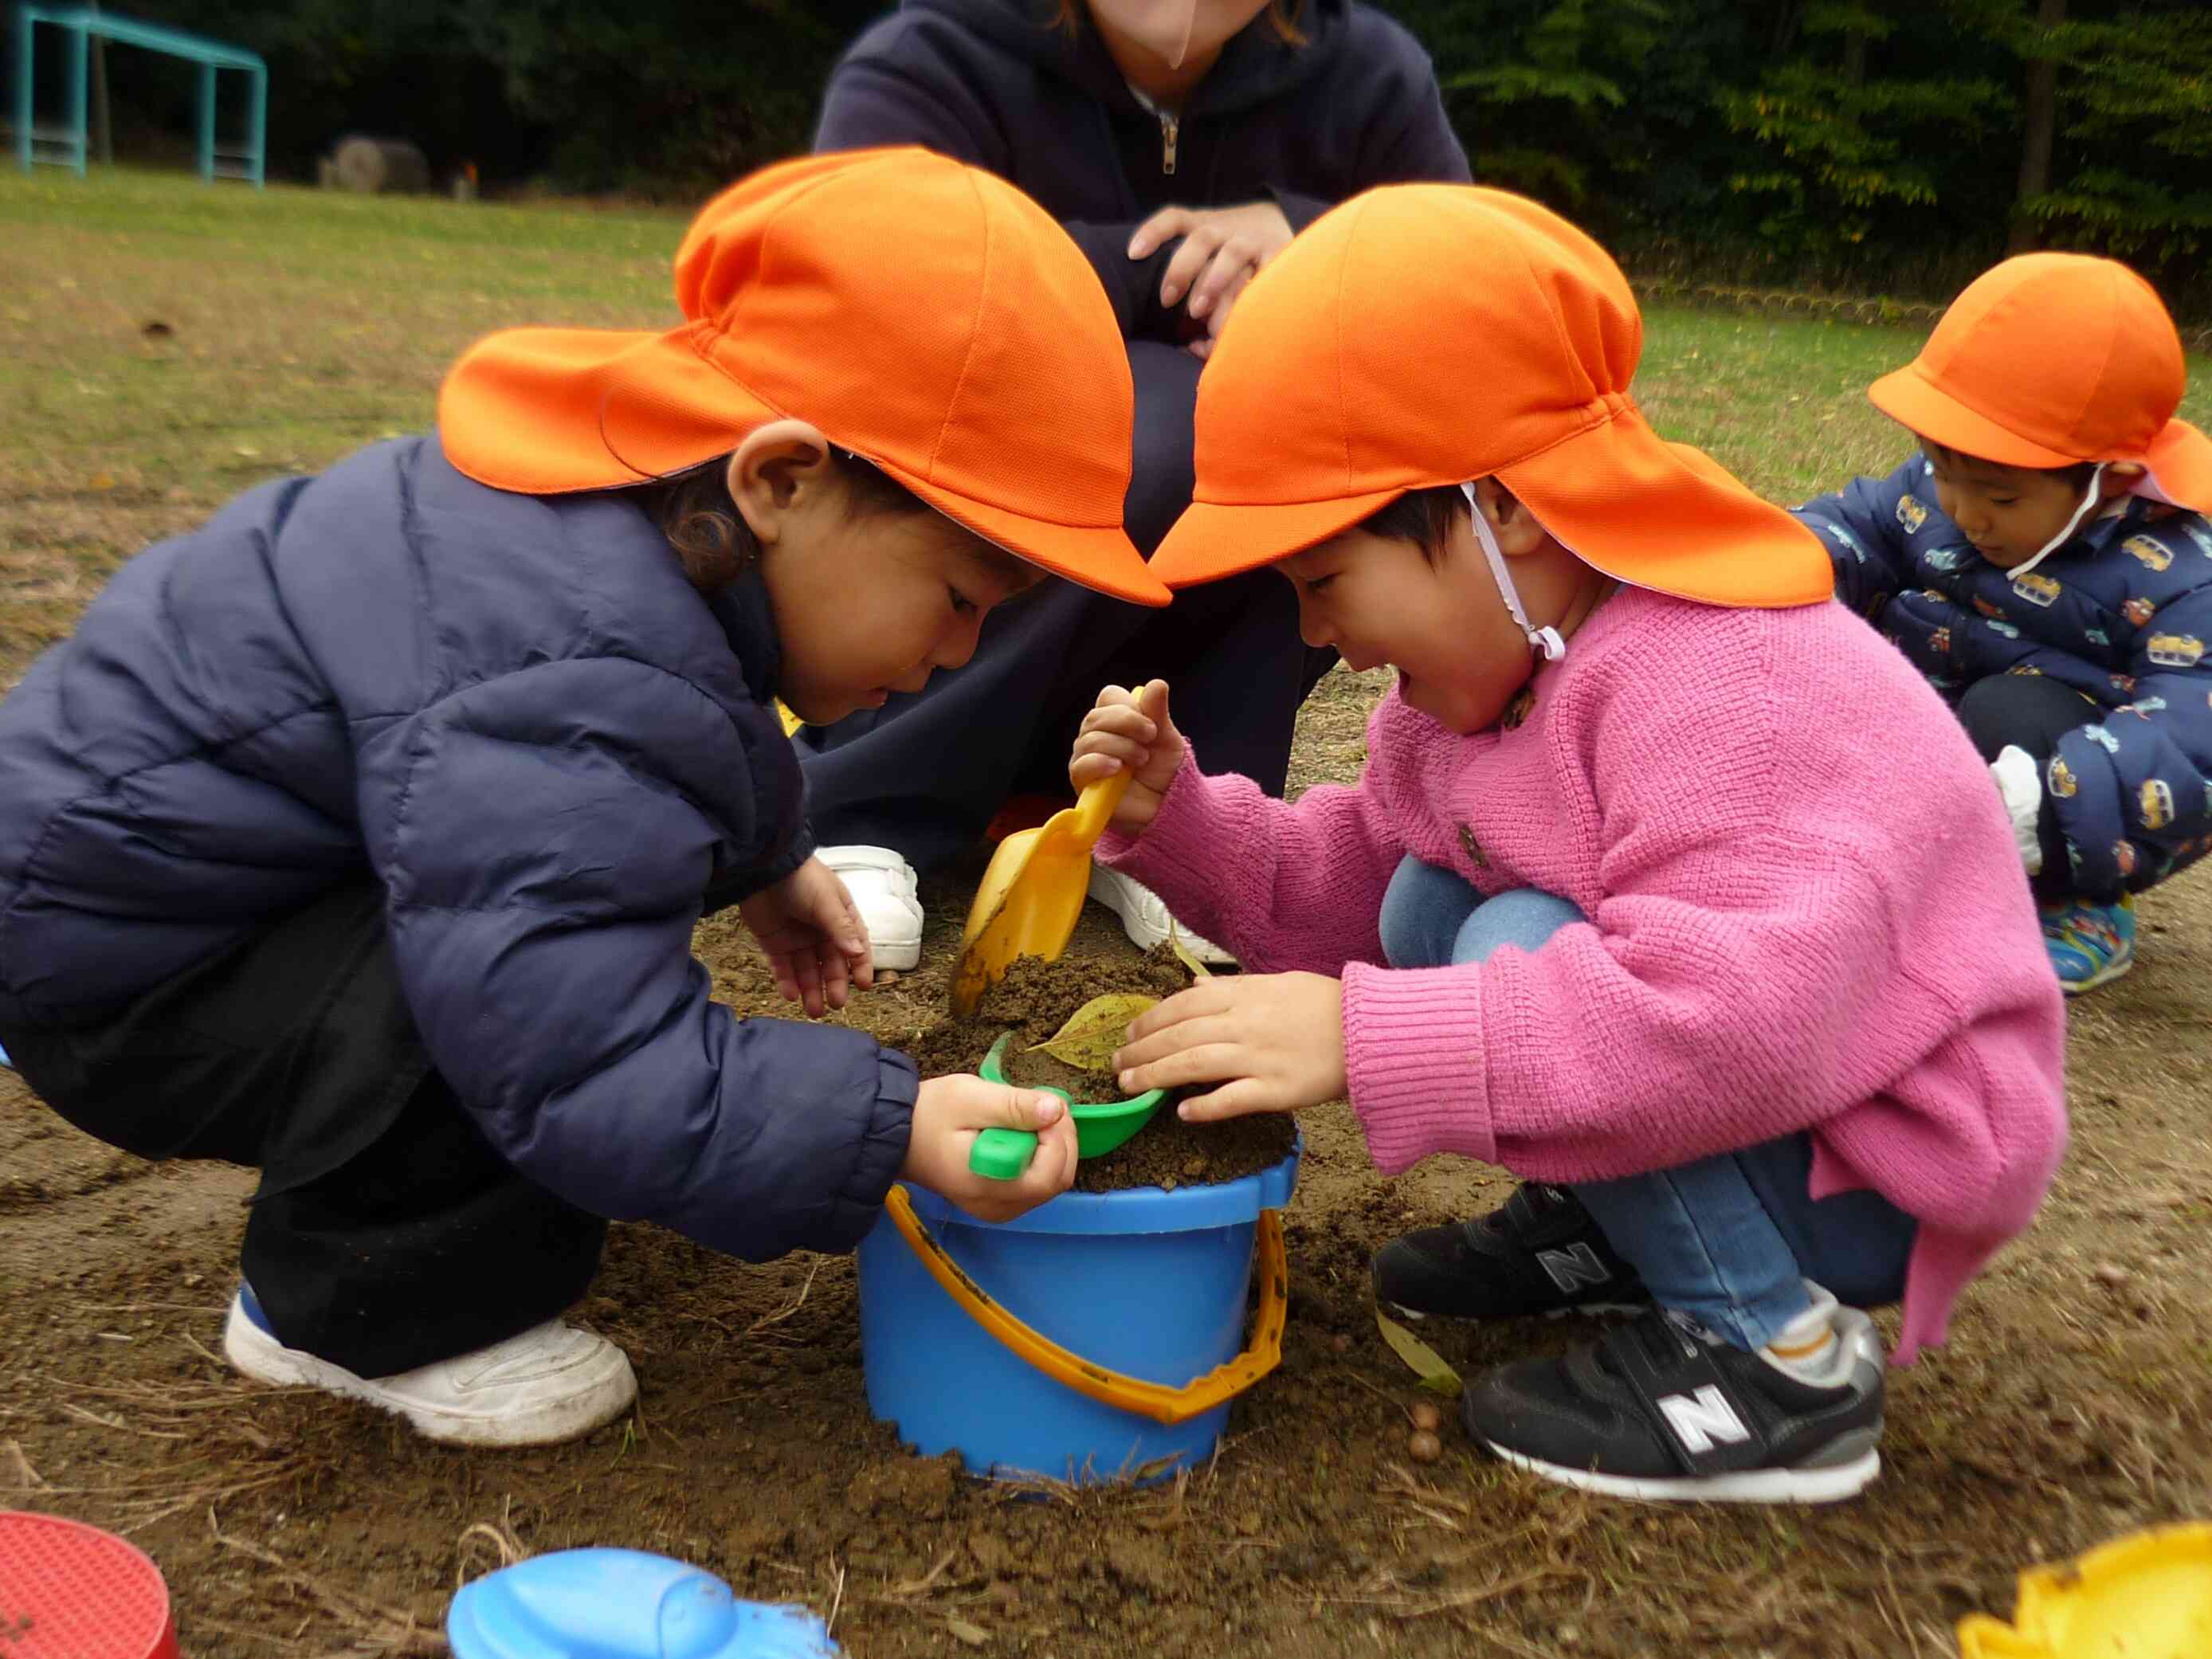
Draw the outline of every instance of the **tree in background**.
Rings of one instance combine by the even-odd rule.
[[[1777,52],[1750,85],[1719,89],[1715,102],[1731,130],[1755,141],[1751,163],[1731,174],[1729,188],[1761,205],[1755,233],[1803,253],[1826,255],[1875,240],[1887,245],[1941,240],[1943,207],[1973,191],[1982,136],[2008,123],[2014,101],[1991,74],[1988,52],[1894,51],[1908,20],[1926,8],[1876,0],[1813,0],[1778,12]]]
[[[2014,214],[2014,243],[2092,247],[2166,268],[2194,262],[2212,232],[2212,15],[2199,0],[2169,0],[2095,14],[2078,3],[2069,16],[2067,0],[2039,0],[2036,27],[2021,46],[2031,75],[2030,117]],[[2039,108],[2033,88],[2039,73],[2050,81],[2048,113]]]

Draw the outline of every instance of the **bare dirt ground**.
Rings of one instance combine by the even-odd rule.
[[[716,1256],[652,1226],[618,1226],[584,1316],[629,1348],[643,1383],[635,1416],[577,1445],[512,1455],[438,1449],[347,1405],[242,1384],[216,1358],[251,1175],[226,1166],[145,1165],[72,1132],[0,1072],[0,1503],[72,1515],[126,1531],[163,1565],[192,1659],[440,1653],[442,1607],[457,1583],[515,1553],[601,1543],[662,1551],[708,1566],[752,1596],[811,1604],[852,1655],[1310,1655],[1932,1656],[1954,1652],[1951,1622],[1972,1608],[2010,1614],[2014,1571],[2144,1524],[2212,1514],[2212,1307],[2203,1291],[2212,1267],[2212,881],[2200,873],[2148,898],[2137,973],[2073,1008],[2074,1147],[2042,1221],[1969,1292],[1948,1347],[1893,1378],[1885,1475],[1863,1498],[1827,1510],[1671,1510],[1622,1505],[1538,1485],[1480,1458],[1449,1424],[1441,1462],[1417,1468],[1405,1455],[1413,1378],[1375,1336],[1364,1277],[1369,1251],[1400,1230],[1486,1207],[1508,1188],[1501,1172],[1436,1159],[1395,1183],[1374,1174],[1342,1105],[1307,1115],[1305,1173],[1289,1222],[1293,1306],[1283,1367],[1241,1401],[1219,1459],[1176,1486],[1074,1495],[1013,1495],[906,1455],[865,1407],[850,1261],[803,1257],[755,1267]],[[923,972],[862,999],[850,1018],[894,1041],[935,1018],[965,890],[937,884]],[[1300,781],[1351,776],[1380,677],[1337,674],[1310,705],[1299,745]],[[1437,1337],[1463,1370],[1568,1340],[1568,1328],[1516,1325]],[[765,1008],[755,959],[731,926],[706,925],[697,944],[740,1010]],[[1127,948],[1095,913],[1075,948],[1095,957]]]

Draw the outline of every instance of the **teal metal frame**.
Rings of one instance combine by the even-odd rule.
[[[264,185],[268,70],[258,54],[176,29],[124,18],[88,6],[51,7],[19,4],[15,10],[14,127],[18,161],[26,173],[40,162],[69,167],[81,178],[87,173],[88,42],[94,36],[195,62],[199,66],[198,161],[201,179],[240,178],[260,188]],[[66,100],[64,126],[43,131],[34,127],[33,31],[40,23],[59,29],[64,34]],[[225,69],[246,73],[251,78],[247,134],[240,149],[218,149],[216,131],[217,73]],[[60,154],[40,155],[40,146]]]

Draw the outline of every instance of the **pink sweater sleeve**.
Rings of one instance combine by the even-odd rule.
[[[1101,861],[1152,888],[1182,923],[1225,947],[1251,972],[1308,971],[1338,975],[1348,962],[1382,960],[1378,921],[1383,893],[1405,848],[1393,832],[1370,778],[1354,787],[1318,785],[1292,805],[1267,796],[1242,775],[1205,775],[1188,759],[1149,827],[1136,839],[1109,830],[1097,848]]]
[[[1880,977],[1863,969],[1888,949],[1881,890],[1845,849],[1771,832],[1722,836],[1645,870],[1614,869],[1591,924],[1565,927],[1534,953],[1506,950],[1482,963],[1411,970],[1353,968],[1345,974],[1345,1024],[1351,1094],[1377,1165],[1393,1174],[1434,1152],[1474,1156],[1537,1179],[1583,1182],[1641,1172],[1779,1137],[1868,1098],[1903,1058],[1856,1042]]]

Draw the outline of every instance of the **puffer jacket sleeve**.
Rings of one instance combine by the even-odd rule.
[[[1905,530],[1898,519],[1898,507],[1922,473],[1923,463],[1917,454],[1885,478],[1860,477],[1836,493],[1810,500],[1792,511],[1820,537],[1835,567],[1837,599],[1880,628],[1889,601],[1912,580]]]
[[[434,1062],[504,1157],[526,1175],[580,1207],[614,1218],[652,1218],[717,1249],[757,1261],[802,1248],[841,1251],[865,1234],[905,1155],[917,1080],[910,1061],[851,1030],[766,1018],[740,1019],[710,1000],[708,975],[689,951],[703,893],[787,852],[796,812],[763,808],[780,797],[757,775],[783,742],[766,709],[734,711],[682,677],[628,658],[596,657],[543,663],[458,690],[359,743],[359,791],[371,859],[387,888],[391,933],[402,983]]]
[[[2154,884],[2212,848],[2212,582],[2171,599],[2139,628],[2132,650],[2133,702],[2061,738],[2044,781],[2069,848],[2075,890],[2088,898],[2105,900]]]

